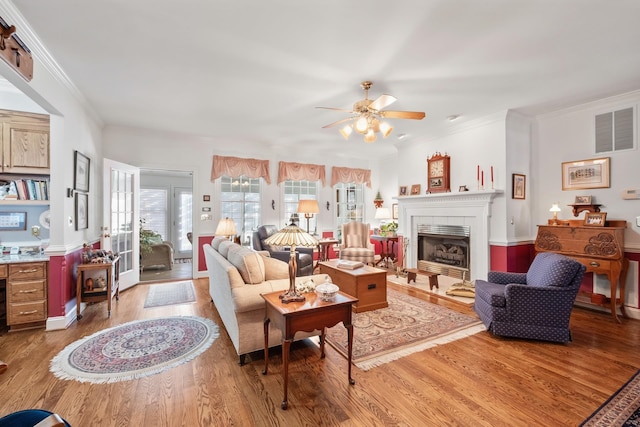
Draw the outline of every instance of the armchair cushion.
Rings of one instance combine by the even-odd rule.
[[[526,275],[526,284],[532,286],[558,286],[562,287],[571,285],[571,282],[567,281],[567,277],[573,277],[582,265],[571,259],[555,253],[547,252],[541,253],[535,258]]]
[[[278,232],[278,228],[274,225],[261,225],[253,234],[252,238],[253,250],[258,251],[267,250],[272,258],[275,258],[288,264],[290,256],[290,248],[285,248],[273,245],[268,245],[264,243],[265,239]],[[313,248],[300,247],[296,247],[296,259],[297,267],[296,276],[307,276],[313,274]]]
[[[354,234],[348,234],[345,239],[346,243],[346,248],[361,248],[363,247],[362,243],[362,239],[360,235]]]

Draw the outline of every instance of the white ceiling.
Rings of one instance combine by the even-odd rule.
[[[640,88],[640,0],[383,0],[267,1],[251,0],[12,0],[49,51],[105,123],[208,136],[229,150],[248,142],[276,148],[305,145],[310,153],[319,148],[334,152],[378,155],[394,151],[402,142],[396,136],[407,133],[410,141],[428,140],[466,122],[508,109],[534,115]],[[387,109],[427,112],[423,121],[393,120],[393,135],[369,145],[354,135],[346,142],[335,129],[320,129],[324,125],[346,117],[346,113],[313,108],[317,106],[349,108],[364,95],[358,84],[363,80],[373,80],[370,99],[387,92],[399,100]],[[452,123],[445,118],[460,114],[460,119]]]

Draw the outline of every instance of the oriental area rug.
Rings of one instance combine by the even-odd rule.
[[[191,303],[196,301],[196,295],[194,286],[191,280],[174,282],[150,285],[147,296],[145,301],[144,308],[149,308],[169,305]]]
[[[419,351],[450,342],[487,330],[478,319],[388,288],[387,293],[388,307],[367,312],[353,313],[354,334],[352,359],[355,366],[365,371]],[[347,332],[343,325],[339,324],[327,330],[325,341],[345,357],[347,353]]]
[[[50,371],[60,379],[100,384],[131,380],[153,375],[183,364],[193,359],[207,350],[219,335],[218,326],[209,319],[192,316],[177,316],[130,322],[101,331],[70,344],[50,361]]]
[[[590,427],[595,426],[607,427],[616,426],[640,426],[640,370],[635,375],[602,405],[587,419],[580,426]]]

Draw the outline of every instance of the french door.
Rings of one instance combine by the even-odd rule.
[[[120,290],[126,289],[138,283],[139,279],[140,252],[139,243],[139,203],[140,171],[136,167],[105,158],[103,162],[104,183],[103,218],[103,225],[101,241],[102,248],[120,254]]]

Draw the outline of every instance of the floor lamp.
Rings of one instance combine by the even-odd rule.
[[[315,214],[319,213],[319,208],[317,200],[307,199],[305,200],[299,200],[297,212],[300,213],[304,213],[307,223],[307,233],[310,233],[309,228],[309,221],[313,216]]]
[[[295,289],[295,281],[297,269],[295,246],[314,247],[318,244],[316,239],[293,223],[265,239],[264,243],[268,245],[283,246],[290,246],[289,275],[290,286],[288,290],[283,294],[279,296],[283,303],[297,302],[305,301],[305,297]]]

